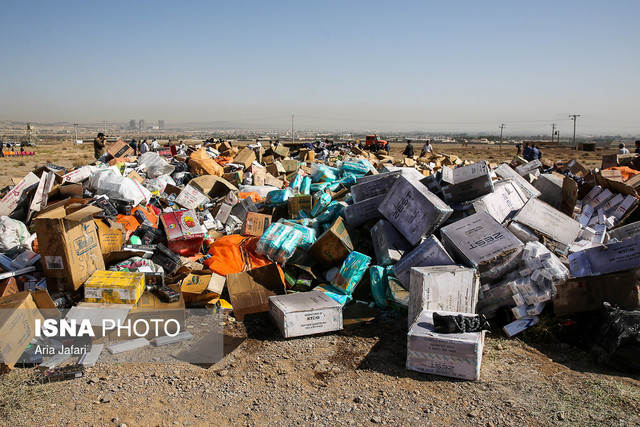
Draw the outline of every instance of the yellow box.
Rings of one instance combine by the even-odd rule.
[[[92,276],[85,282],[84,291],[85,301],[95,303],[111,303],[136,304],[139,299],[142,295],[145,289],[145,273],[117,271],[101,271],[94,272]]]

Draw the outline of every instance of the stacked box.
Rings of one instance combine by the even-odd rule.
[[[453,211],[449,206],[432,193],[422,184],[418,182],[412,182],[402,176],[397,179],[379,208],[380,211],[405,238],[413,245],[417,245],[423,237],[427,236],[437,229],[440,225],[450,217]]]
[[[357,179],[357,183],[350,188],[354,202],[357,203],[373,197],[387,194],[397,179],[401,175],[399,171],[394,172],[390,172],[373,175],[365,176]]]
[[[386,266],[393,264],[401,259],[405,253],[409,252],[413,247],[388,221],[380,219],[370,231],[376,257],[377,265]]]
[[[85,302],[100,303],[136,304],[142,295],[145,289],[145,273],[120,271],[106,271],[102,270],[94,272],[90,278],[85,282],[84,289]]]
[[[407,338],[407,357],[406,368],[425,373],[461,379],[474,380],[479,379],[485,332],[443,334],[434,332],[433,317],[434,310],[423,310],[409,330]],[[436,311],[442,315],[448,315],[469,314],[445,311]]]
[[[346,207],[344,211],[346,222],[353,227],[358,227],[371,220],[382,218],[382,215],[378,209],[387,195],[380,195],[360,201]]]
[[[474,164],[453,169],[448,167],[442,168],[442,179],[443,183],[442,188],[444,199],[447,203],[460,203],[472,200],[492,192],[493,190],[493,185],[488,166],[484,160]]]
[[[394,275],[405,289],[410,289],[410,281],[411,269],[414,267],[422,267],[442,265],[451,265],[455,263],[451,257],[447,252],[439,240],[435,236],[431,236],[423,242],[401,258],[393,267]]]
[[[443,310],[475,314],[478,301],[478,294],[480,286],[479,276],[475,269],[462,267],[454,265],[449,266],[415,267],[411,269],[410,280],[410,297],[408,311],[408,327],[412,325],[423,309],[439,311]]]
[[[480,212],[442,228],[441,233],[444,246],[450,254],[454,254],[467,266],[477,268],[483,281],[497,279],[516,266],[524,245],[515,236],[488,214]]]

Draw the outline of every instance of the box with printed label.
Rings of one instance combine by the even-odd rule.
[[[100,303],[136,304],[142,295],[145,289],[145,277],[144,273],[119,271],[103,271],[95,271],[85,284],[84,289],[85,302]]]
[[[410,328],[407,338],[407,355],[406,368],[412,370],[437,375],[461,379],[474,380],[479,379],[484,343],[485,332],[455,333],[448,334],[435,332],[432,310],[423,310]],[[437,313],[443,315],[456,315],[460,314],[469,316],[469,314],[437,310]]]
[[[36,218],[34,222],[39,244],[43,268],[49,290],[55,290],[74,291],[80,287],[94,271],[105,269],[103,257],[96,225],[93,220],[93,215],[103,211],[97,206],[85,206],[75,210],[71,207],[65,208],[64,201],[44,209]]]
[[[269,296],[269,312],[270,316],[279,329],[283,337],[288,338],[341,330],[343,326],[342,306],[323,292],[312,291],[308,292],[273,296]]]
[[[200,251],[204,238],[205,231],[200,224],[198,218],[193,210],[181,210],[159,215],[167,236],[168,244],[168,248],[172,251],[183,256],[190,256]]]

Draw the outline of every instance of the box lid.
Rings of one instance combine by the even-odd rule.
[[[297,293],[292,294],[269,296],[269,302],[273,304],[284,313],[303,312],[334,308],[341,309],[342,306],[323,292],[317,291],[311,291],[307,292]]]

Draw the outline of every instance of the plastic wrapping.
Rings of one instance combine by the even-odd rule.
[[[375,302],[377,306],[381,308],[385,308],[388,306],[387,291],[388,285],[387,280],[386,269],[383,267],[374,265],[369,268],[370,279],[371,287],[371,291]]]
[[[278,206],[286,204],[289,198],[293,196],[292,188],[287,188],[280,190],[274,190],[268,193],[266,197],[265,204],[268,206]]]
[[[0,252],[5,252],[17,246],[24,246],[28,248],[25,243],[31,236],[26,227],[21,221],[15,220],[5,216],[0,216]]]
[[[288,187],[296,191],[300,192],[301,185],[303,181],[303,176],[299,173],[297,173],[294,179],[290,182]]]
[[[332,199],[331,194],[327,193],[324,193],[319,196],[311,212],[312,217],[316,217],[325,210],[326,207],[328,206]]]
[[[314,182],[331,182],[337,179],[339,174],[339,170],[322,164],[312,163],[311,166],[311,175]]]
[[[344,172],[349,172],[357,174],[363,175],[367,173],[372,170],[375,170],[371,164],[368,161],[360,159],[361,160],[350,161],[346,161],[342,163],[341,168]]]
[[[343,263],[338,273],[331,282],[332,286],[346,294],[351,294],[362,278],[368,268],[371,261],[370,257],[356,251],[349,254]]]
[[[331,298],[340,304],[344,306],[344,305],[352,300],[351,295],[340,293],[342,292],[330,285],[324,284],[313,288],[313,291],[318,291],[322,292],[326,294]]]
[[[292,256],[294,251],[301,243],[304,237],[302,232],[293,227],[295,226],[280,223],[272,223],[259,240],[256,246],[256,253],[266,256],[269,259],[280,264],[285,264],[288,259]]]
[[[305,176],[302,180],[302,182],[300,188],[300,194],[307,195],[309,195],[311,191],[312,179],[310,176]]]
[[[310,227],[288,220],[284,220],[283,223],[292,227],[299,231],[302,235],[299,245],[302,248],[306,250],[316,241],[316,231],[314,228]],[[308,224],[311,222],[305,222]]]

